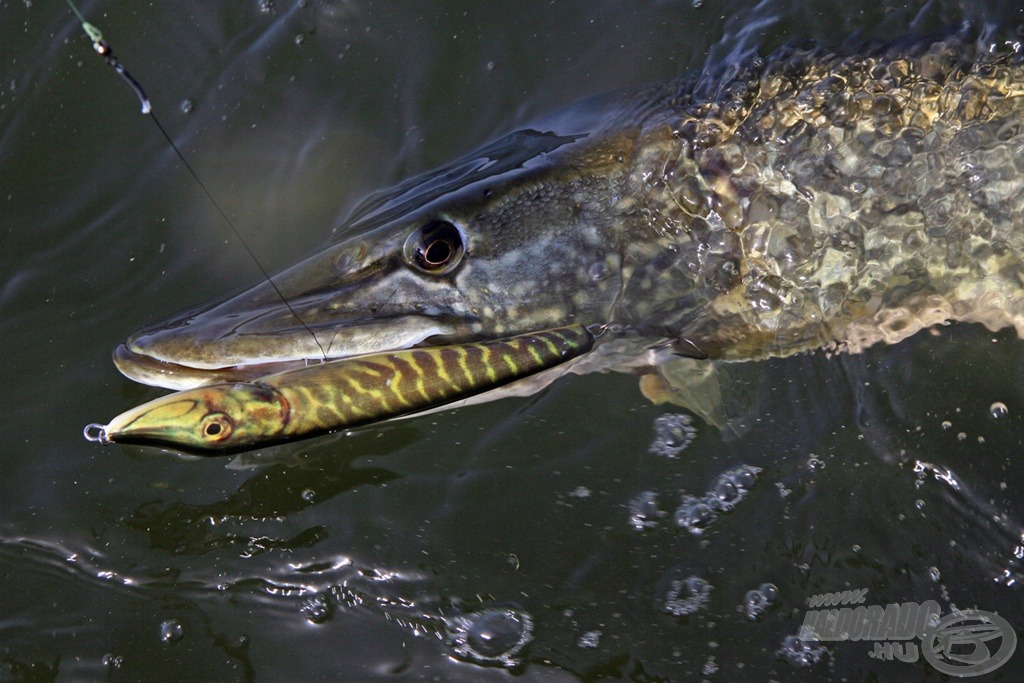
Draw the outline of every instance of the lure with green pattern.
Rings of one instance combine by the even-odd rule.
[[[302,438],[421,411],[479,394],[563,363],[591,350],[595,338],[584,326],[575,325],[493,341],[389,352],[335,361],[316,366],[277,373],[249,382],[211,385],[170,394],[123,413],[106,426],[92,424],[86,428],[86,437],[97,441],[170,446],[184,451],[221,453],[244,450]]]

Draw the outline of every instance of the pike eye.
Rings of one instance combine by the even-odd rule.
[[[410,234],[405,244],[404,255],[407,262],[422,272],[434,275],[449,273],[459,264],[465,251],[463,238],[459,228],[447,221],[432,221],[421,226]]]
[[[201,427],[202,436],[207,440],[213,442],[221,441],[230,436],[232,429],[232,423],[229,417],[222,413],[211,413],[204,418]]]

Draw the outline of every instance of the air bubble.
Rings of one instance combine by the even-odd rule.
[[[940,571],[936,566],[931,566],[928,571],[929,576],[932,580],[936,582],[940,581],[941,577]]]
[[[944,420],[941,424],[941,428],[944,430],[948,430],[952,428],[952,422],[948,420]]]
[[[819,662],[828,654],[828,650],[816,641],[806,641],[794,635],[789,635],[784,640],[777,654],[795,668],[808,668]]]
[[[739,608],[741,612],[744,612],[749,620],[754,621],[761,619],[772,607],[775,603],[778,597],[778,589],[774,584],[768,583],[764,583],[759,588],[747,592],[744,598],[744,602]]]
[[[297,45],[301,45],[305,42],[306,38],[305,34],[299,33],[301,34],[297,34],[294,38],[294,43]]]
[[[577,646],[582,649],[593,649],[598,647],[599,645],[602,632],[597,630],[589,631],[582,634],[577,641]]]
[[[587,498],[591,495],[591,491],[585,486],[579,485],[574,490],[569,493],[569,497],[580,498]]]
[[[701,535],[717,518],[717,514],[706,499],[684,494],[680,505],[675,512],[675,520],[677,525],[695,535]]]
[[[672,581],[664,603],[663,609],[670,614],[677,617],[690,615],[704,608],[709,601],[712,587],[705,579],[697,576],[692,576],[685,579],[678,579]]]
[[[180,111],[184,114],[190,114],[194,109],[194,103],[191,99],[186,99],[181,102],[180,107]]]
[[[709,502],[718,510],[724,512],[730,511],[744,499],[757,480],[757,476],[762,470],[757,467],[744,465],[721,474],[713,485],[709,494]]]
[[[489,609],[453,618],[448,622],[449,636],[449,643],[456,655],[477,662],[494,663],[509,667],[516,666],[515,656],[532,640],[533,623],[532,618],[526,613],[510,608],[503,609]]]
[[[173,645],[182,640],[184,633],[184,628],[181,622],[176,619],[170,619],[160,623],[160,637],[161,641],[168,645]]]
[[[1001,402],[995,402],[990,405],[989,411],[990,415],[995,419],[1003,418],[1007,416],[1009,411],[1006,405]]]
[[[303,602],[300,610],[303,616],[310,622],[314,624],[322,624],[329,620],[333,615],[334,611],[334,603],[328,594],[318,593]]]
[[[316,496],[316,492],[312,489],[308,488],[301,491],[300,497],[305,501],[310,503],[314,502]]]
[[[670,458],[674,458],[692,443],[696,436],[696,430],[692,423],[692,417],[686,414],[664,414],[655,419],[654,424],[655,437],[648,450],[652,454]]]
[[[966,440],[967,436],[968,435],[964,432],[959,432],[957,435],[957,440],[962,441]]]
[[[609,274],[609,269],[604,261],[597,261],[589,266],[588,271],[588,276],[592,281],[597,282],[606,279]]]
[[[658,508],[656,492],[646,491],[633,498],[628,504],[630,525],[637,531],[641,531],[657,527],[657,519],[665,516],[665,513]]]

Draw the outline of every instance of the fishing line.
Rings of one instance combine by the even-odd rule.
[[[132,89],[139,100],[142,114],[149,116],[182,163],[238,239],[264,277],[293,316],[311,336],[321,352],[324,361],[328,360],[326,352],[313,331],[303,320],[280,290],[240,232],[216,200],[160,122],[153,110],[151,103],[138,81],[131,76],[114,54],[109,44],[98,29],[87,21],[71,0],[65,0],[81,24],[83,29],[91,41],[96,52],[105,59],[106,63],[112,67]]]

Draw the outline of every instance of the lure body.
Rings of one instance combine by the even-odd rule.
[[[186,451],[220,453],[243,450],[306,437],[417,412],[482,393],[568,361],[592,349],[594,338],[585,327],[576,325],[492,341],[389,352],[329,362],[321,365],[282,372],[249,382],[216,384],[166,395],[122,414],[105,427],[89,426],[100,431],[96,438],[102,441],[170,446]]]

